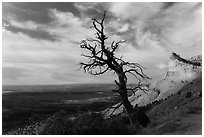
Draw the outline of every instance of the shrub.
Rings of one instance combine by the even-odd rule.
[[[135,130],[131,129],[129,125],[129,121],[127,117],[123,116],[114,116],[113,118],[107,119],[103,119],[102,115],[98,113],[94,113],[90,112],[91,113],[82,114],[78,116],[73,120],[69,120],[65,112],[63,111],[59,111],[61,112],[56,113],[53,117],[49,118],[46,123],[40,134],[59,135],[65,135],[63,134],[72,135],[119,135],[130,134],[134,134]]]

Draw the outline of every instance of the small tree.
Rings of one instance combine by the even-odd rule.
[[[96,19],[92,19],[93,21],[93,26],[96,31],[96,38],[94,38],[83,40],[80,46],[83,49],[87,50],[89,53],[89,55],[83,54],[81,55],[88,59],[88,63],[81,62],[80,64],[80,68],[83,68],[85,72],[88,72],[93,75],[100,75],[106,73],[107,71],[111,71],[115,72],[118,77],[118,81],[114,80],[118,87],[118,89],[113,91],[116,92],[120,95],[122,103],[124,106],[129,118],[131,126],[133,122],[131,115],[133,112],[133,107],[128,99],[128,91],[132,91],[134,93],[139,89],[145,91],[145,89],[142,89],[141,83],[141,79],[148,79],[148,78],[143,72],[143,68],[140,64],[127,62],[122,59],[122,57],[116,57],[115,54],[114,54],[121,44],[125,42],[126,41],[120,41],[116,42],[114,41],[108,45],[105,41],[109,38],[105,35],[104,28],[104,22],[106,14],[106,12],[104,12],[102,20],[100,21]],[[127,87],[127,74],[130,74],[134,76],[138,81],[138,83],[136,87],[130,88]]]

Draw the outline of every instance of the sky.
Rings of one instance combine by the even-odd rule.
[[[7,85],[10,84],[36,85],[43,84],[58,84],[91,83],[111,83],[117,78],[113,72],[108,72],[104,75],[94,76],[79,70],[79,63],[86,60],[80,55],[84,52],[79,46],[82,40],[95,37],[95,32],[92,26],[92,18],[101,19],[104,11],[106,10],[105,29],[105,33],[108,37],[108,42],[120,40],[126,40],[126,43],[120,46],[116,55],[121,56],[127,61],[140,63],[145,68],[144,72],[150,77],[155,80],[163,76],[168,69],[168,63],[171,53],[175,52],[182,57],[187,58],[202,54],[202,3],[166,3],[153,3],[147,2],[143,3],[139,2],[127,3],[105,3],[99,2],[83,3],[79,2],[75,3],[71,2],[49,3],[36,2],[38,3],[2,2],[2,83]],[[130,77],[127,82],[135,82],[134,78]]]

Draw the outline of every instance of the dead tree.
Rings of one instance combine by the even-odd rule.
[[[131,115],[133,112],[133,107],[128,99],[128,91],[130,91],[134,92],[140,89],[141,90],[145,91],[145,89],[142,89],[141,84],[141,79],[145,79],[148,78],[143,72],[143,68],[140,64],[127,62],[122,59],[122,57],[116,57],[115,54],[114,54],[121,44],[125,42],[126,41],[117,41],[119,42],[114,41],[111,43],[105,43],[108,38],[105,34],[104,23],[106,12],[104,12],[102,20],[92,19],[93,21],[93,26],[96,31],[96,38],[94,38],[83,40],[80,46],[82,49],[87,50],[89,54],[82,54],[82,56],[88,59],[88,63],[81,62],[80,64],[80,68],[83,68],[85,72],[87,72],[93,75],[100,75],[105,73],[109,71],[113,71],[118,77],[118,82],[116,79],[115,82],[118,86],[118,90],[113,90],[118,93],[120,95],[122,103],[124,106],[128,115],[131,124],[133,124],[133,119],[132,121]],[[127,74],[133,75],[139,81],[136,87],[130,88],[127,87]]]

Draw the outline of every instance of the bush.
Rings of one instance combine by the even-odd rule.
[[[64,134],[66,133],[66,129],[68,126],[72,127],[73,125],[71,124],[73,124],[67,117],[66,118],[67,114],[63,109],[62,111],[55,113],[52,117],[48,118],[44,126],[41,130],[39,134],[44,134],[42,135],[50,134],[55,135]]]
[[[108,119],[103,119],[102,115],[98,113],[94,113],[90,112],[91,113],[82,114],[78,116],[73,120],[70,120],[64,111],[59,111],[61,112],[56,113],[53,117],[49,118],[46,123],[40,134],[55,135],[66,135],[64,134],[71,135],[119,135],[130,134],[134,134],[135,130],[134,129],[134,133],[131,127],[130,129],[128,117],[123,116],[116,116],[112,118]]]

